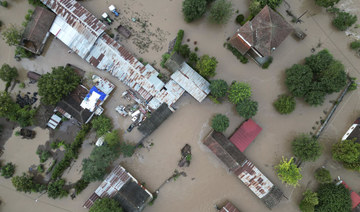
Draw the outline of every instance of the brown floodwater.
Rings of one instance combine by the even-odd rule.
[[[307,188],[315,189],[317,185],[313,177],[314,170],[323,165],[329,168],[333,176],[341,175],[355,191],[360,191],[359,174],[344,170],[341,165],[331,160],[330,146],[339,139],[359,114],[359,91],[350,92],[344,99],[321,138],[325,153],[317,162],[302,164],[303,178],[296,190],[279,182],[273,167],[280,161],[282,156],[292,157],[290,142],[297,133],[311,132],[317,121],[325,117],[324,111],[329,111],[332,104],[328,101],[337,99],[338,94],[327,96],[324,105],[320,107],[310,107],[298,98],[296,109],[292,114],[285,116],[279,115],[274,109],[272,104],[279,94],[286,93],[284,82],[284,70],[292,64],[302,62],[303,58],[311,54],[310,50],[321,43],[321,48],[328,48],[336,58],[342,61],[351,75],[359,78],[360,59],[347,46],[353,39],[331,27],[331,15],[327,14],[324,9],[318,8],[309,0],[288,0],[294,13],[300,14],[305,10],[311,10],[311,15],[303,16],[304,23],[295,25],[309,34],[304,41],[297,41],[290,35],[274,53],[274,61],[267,70],[263,70],[251,61],[244,66],[222,45],[226,40],[239,27],[233,21],[235,14],[228,24],[219,26],[211,24],[204,18],[190,24],[184,23],[181,12],[181,1],[169,0],[158,0],[148,1],[132,0],[116,1],[112,0],[102,1],[89,0],[81,3],[98,17],[105,11],[109,13],[107,7],[112,3],[119,9],[121,16],[111,28],[115,27],[120,23],[132,28],[134,36],[127,40],[121,39],[124,46],[136,55],[151,63],[156,62],[155,67],[164,73],[168,72],[159,67],[161,56],[167,50],[169,42],[175,38],[178,29],[185,29],[184,43],[188,44],[192,50],[197,46],[199,55],[208,54],[217,58],[218,64],[216,79],[225,79],[229,84],[234,80],[247,82],[252,86],[253,99],[259,102],[259,110],[254,120],[264,129],[245,152],[246,156],[255,163],[266,176],[283,190],[286,197],[273,211],[283,212],[297,211],[302,192]],[[210,130],[209,120],[216,113],[226,114],[230,119],[230,126],[225,133],[228,137],[239,126],[243,119],[237,115],[234,106],[227,102],[217,106],[208,99],[200,104],[188,94],[182,97],[176,105],[178,110],[155,131],[145,142],[154,144],[151,148],[140,148],[132,158],[119,158],[118,161],[153,192],[177,169],[186,172],[187,176],[168,183],[163,186],[154,205],[146,207],[144,212],[184,212],[215,212],[215,205],[230,199],[241,211],[259,212],[268,210],[260,200],[233,175],[227,172],[227,168],[200,142]],[[34,60],[23,60],[17,63],[13,58],[14,48],[9,48],[1,39],[0,44],[0,64],[7,63],[14,65],[21,71],[19,79],[25,81],[26,69],[40,73],[50,72],[52,66],[58,66],[70,63],[82,68],[89,73],[94,73],[106,77],[118,87],[105,104],[105,114],[113,118],[115,128],[126,129],[130,122],[116,113],[114,108],[125,101],[119,96],[126,88],[118,80],[106,73],[96,70],[76,55],[67,53],[67,47],[55,38],[49,43],[43,56],[38,57]],[[26,210],[31,212],[64,211],[88,211],[80,207],[101,182],[94,182],[75,199],[66,198],[59,200],[53,200],[41,195],[38,202],[33,201],[40,195],[16,192],[10,181],[0,177],[0,198],[3,202],[0,211],[13,212]],[[36,128],[37,136],[33,141],[22,140],[14,136],[7,141],[2,160],[14,162],[17,166],[16,175],[25,172],[31,164],[38,164],[38,158],[35,153],[37,145],[43,145],[49,138],[49,131]],[[30,7],[25,0],[10,1],[9,9],[0,8],[0,19],[7,25],[12,23],[20,25],[26,12]],[[81,160],[89,155],[93,146],[88,143],[95,141],[95,136],[91,136],[84,144],[79,158],[73,165],[70,171],[66,170],[64,176],[67,181],[74,182],[80,178]],[[190,167],[178,168],[177,163],[181,156],[180,150],[186,143],[191,145],[193,157]],[[233,2],[235,10],[247,15],[248,1],[243,0]],[[360,2],[345,0],[338,3],[352,8],[351,12],[359,14]],[[124,140],[131,142],[137,142],[141,136],[136,129],[131,133],[124,133]],[[289,21],[283,6],[279,12]],[[133,23],[130,18],[138,18],[140,23]],[[0,89],[4,87],[2,82]]]

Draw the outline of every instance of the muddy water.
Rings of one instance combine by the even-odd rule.
[[[330,16],[320,9],[313,9],[314,15],[304,17],[305,23],[296,26],[305,30],[309,37],[299,43],[290,36],[274,53],[274,61],[268,70],[262,70],[251,61],[245,65],[241,64],[230,52],[222,47],[227,37],[231,36],[238,26],[232,22],[223,26],[210,25],[205,18],[190,24],[184,22],[181,15],[181,1],[166,1],[162,0],[146,1],[89,1],[82,2],[89,10],[99,17],[103,11],[108,11],[107,6],[113,3],[124,17],[110,27],[115,28],[119,22],[133,26],[133,30],[144,30],[141,26],[131,23],[130,18],[138,18],[152,24],[147,27],[144,32],[154,44],[149,46],[147,51],[140,48],[135,38],[121,41],[127,48],[146,61],[159,63],[162,53],[166,51],[168,42],[173,39],[180,28],[185,30],[185,42],[193,49],[196,40],[199,55],[208,54],[217,58],[219,62],[217,78],[225,79],[229,83],[234,80],[247,82],[253,87],[253,98],[259,102],[259,112],[253,119],[264,129],[261,133],[245,152],[246,156],[255,163],[264,174],[282,189],[289,200],[284,200],[272,211],[297,211],[297,205],[301,198],[301,193],[307,188],[313,188],[317,186],[312,176],[313,170],[322,165],[328,166],[334,176],[341,174],[354,189],[359,191],[360,187],[356,181],[358,174],[346,171],[338,164],[332,161],[329,153],[331,144],[341,137],[354,118],[358,116],[359,93],[356,91],[345,97],[344,102],[335,115],[332,122],[325,131],[321,141],[325,147],[325,155],[315,163],[306,164],[302,167],[304,177],[297,189],[284,186],[276,177],[273,167],[280,160],[281,156],[291,157],[290,141],[295,135],[302,132],[311,132],[316,123],[331,108],[330,100],[336,99],[337,93],[327,97],[324,105],[313,109],[298,99],[295,112],[287,116],[280,116],[271,105],[278,95],[286,91],[284,84],[284,70],[293,64],[297,63],[310,54],[310,49],[318,44],[320,39],[323,48],[328,48],[336,58],[344,62],[349,73],[359,78],[358,68],[360,63],[354,54],[348,50],[348,41],[342,32],[334,31],[331,25]],[[146,208],[145,212],[181,211],[200,212],[216,211],[213,206],[230,199],[241,211],[267,211],[264,205],[234,176],[228,173],[226,168],[200,141],[210,131],[209,121],[212,115],[218,113],[226,114],[230,119],[230,126],[225,133],[228,137],[243,120],[236,113],[233,106],[228,103],[216,105],[207,99],[200,104],[188,95],[184,95],[177,104],[178,110],[147,140],[155,145],[149,150],[145,148],[139,150],[134,157],[119,161],[141,182],[145,182],[150,191],[155,191],[172,173],[177,167],[177,162],[180,158],[180,149],[187,143],[191,145],[193,154],[191,166],[182,170],[187,173],[187,177],[181,177],[174,182],[170,182],[160,189],[159,197],[154,205]],[[13,50],[0,41],[0,63],[6,62],[15,65],[23,70],[33,70],[43,73],[50,71],[51,67],[71,63],[80,67],[89,73],[94,73],[108,78],[118,87],[105,105],[105,113],[113,118],[114,126],[124,130],[130,122],[114,112],[114,108],[123,102],[119,96],[126,88],[109,74],[98,71],[82,60],[76,55],[67,53],[67,48],[59,41],[54,39],[48,45],[44,56],[40,56],[35,60],[27,60],[17,63],[13,60]],[[72,201],[68,198],[60,200],[50,200],[44,194],[35,205],[36,194],[26,195],[16,192],[9,181],[1,178],[0,197],[5,202],[0,211],[18,211],[26,209],[32,211],[87,211],[80,207],[101,182],[92,183],[82,194]],[[18,164],[17,174],[27,170],[28,165],[39,162],[34,150],[37,145],[30,142],[28,149],[19,148],[25,154],[14,154],[18,143],[12,142],[16,138],[12,138],[6,143],[12,147],[4,155],[5,161],[12,161]],[[29,7],[26,1],[10,1],[13,6],[8,10],[0,9],[0,18],[5,24],[14,23],[20,25],[23,19],[19,14],[24,14]],[[80,161],[90,153],[92,146],[85,142],[80,158],[64,178],[73,182],[79,178]],[[291,0],[291,6],[298,14],[313,7],[309,0],[296,1]],[[243,0],[234,2],[234,9],[239,9],[240,13],[247,14],[247,1]],[[137,142],[139,135],[135,133],[124,133],[125,140]],[[42,144],[46,142],[48,131],[37,131],[40,135],[38,142]],[[167,36],[155,36],[156,32]],[[284,11],[279,11],[289,20]],[[19,199],[22,204],[16,204]]]

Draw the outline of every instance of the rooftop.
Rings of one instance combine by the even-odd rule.
[[[241,211],[237,209],[231,202],[227,201],[225,205],[226,206],[223,206],[219,212],[239,212]]]
[[[233,133],[229,140],[242,152],[246,151],[245,150],[251,142],[255,139],[257,135],[261,132],[262,128],[258,125],[251,119],[250,119],[246,121]]]
[[[159,108],[152,113],[151,112],[151,116],[144,121],[141,126],[138,127],[138,130],[145,136],[149,135],[157,129],[172,113],[172,112],[164,102]]]
[[[349,129],[347,131],[342,138],[342,140],[349,140],[356,139],[355,141],[359,143],[360,143],[360,118],[356,119]]]

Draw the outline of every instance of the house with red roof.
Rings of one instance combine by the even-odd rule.
[[[233,134],[229,139],[241,152],[244,152],[245,150],[252,142],[262,130],[262,129],[258,124],[257,126],[256,122],[251,119],[249,119],[243,123]]]

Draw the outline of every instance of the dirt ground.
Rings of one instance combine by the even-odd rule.
[[[255,163],[266,176],[283,190],[286,197],[273,211],[280,212],[297,211],[302,192],[307,188],[315,189],[317,185],[313,176],[314,170],[323,165],[329,168],[333,177],[340,175],[354,190],[360,192],[360,174],[346,170],[338,163],[331,159],[330,150],[332,144],[341,138],[351,124],[359,115],[360,98],[358,89],[346,95],[320,139],[324,147],[324,154],[317,162],[302,164],[303,178],[296,189],[286,186],[279,181],[273,168],[280,160],[282,156],[292,157],[290,145],[292,138],[299,133],[311,132],[317,121],[325,117],[324,110],[329,111],[332,105],[329,101],[337,99],[338,94],[327,96],[326,101],[321,107],[310,107],[298,98],[296,109],[291,115],[283,116],[275,111],[272,104],[279,94],[285,93],[284,76],[285,69],[295,63],[303,62],[303,58],[311,54],[311,48],[317,48],[316,52],[324,48],[328,48],[335,58],[342,61],[350,75],[360,79],[360,58],[349,48],[349,44],[359,33],[359,29],[353,28],[345,33],[336,30],[331,24],[332,17],[310,0],[287,0],[293,13],[298,16],[309,10],[302,19],[304,23],[293,25],[305,31],[308,36],[302,41],[297,41],[290,35],[273,54],[274,60],[268,70],[263,70],[251,61],[245,65],[240,63],[223,45],[227,38],[232,35],[239,26],[232,21],[225,25],[218,26],[211,24],[204,18],[190,24],[184,23],[181,12],[181,1],[155,0],[151,1],[131,0],[117,1],[113,0],[99,1],[89,0],[81,3],[98,17],[113,3],[119,10],[122,16],[111,28],[116,27],[120,23],[130,27],[135,35],[127,40],[120,38],[123,45],[136,55],[151,63],[156,63],[155,67],[162,72],[167,72],[158,66],[162,54],[167,51],[168,44],[176,35],[178,29],[184,29],[185,33],[184,41],[193,49],[197,40],[198,55],[207,54],[217,57],[218,65],[216,79],[224,79],[229,83],[234,80],[248,82],[253,90],[253,98],[259,102],[259,112],[253,119],[264,129],[261,133],[245,152],[246,156]],[[180,150],[187,142],[192,148],[192,162],[190,167],[178,170],[185,171],[187,175],[167,184],[161,188],[158,198],[153,206],[146,207],[144,212],[186,211],[193,212],[201,212],[216,211],[214,206],[228,200],[232,201],[240,210],[252,212],[267,211],[266,207],[233,175],[227,172],[226,167],[200,142],[210,130],[209,121],[213,114],[222,113],[230,117],[230,126],[224,135],[230,136],[243,120],[237,115],[233,106],[226,102],[220,105],[213,104],[208,98],[201,105],[189,95],[184,95],[177,103],[178,110],[156,131],[146,140],[155,144],[152,148],[140,148],[132,158],[117,160],[136,177],[151,191],[155,191],[174,171],[181,156]],[[55,38],[49,42],[44,54],[34,60],[23,60],[17,63],[13,58],[14,48],[10,48],[0,39],[0,64],[7,63],[14,65],[20,70],[20,81],[25,80],[26,70],[47,73],[51,67],[72,63],[88,72],[106,77],[118,87],[105,104],[105,114],[113,118],[115,128],[126,129],[130,123],[115,112],[114,108],[123,101],[119,95],[127,88],[109,74],[96,70],[76,55],[67,53],[67,47]],[[93,183],[75,199],[66,198],[59,200],[48,199],[45,195],[40,197],[38,202],[33,201],[40,195],[15,192],[10,181],[0,177],[0,198],[3,202],[0,211],[12,212],[26,210],[30,212],[61,211],[87,211],[80,207],[101,182]],[[13,136],[5,143],[5,152],[1,160],[14,162],[17,166],[16,174],[20,174],[32,164],[39,161],[34,148],[46,142],[49,138],[48,130],[36,129],[38,137],[34,142],[21,141]],[[20,25],[26,12],[30,7],[25,0],[9,0],[9,9],[0,8],[0,19],[7,25],[12,23]],[[80,176],[81,160],[89,155],[92,148],[90,142],[96,139],[93,134],[85,143],[79,158],[64,176],[69,181],[74,182]],[[353,0],[340,0],[339,6],[360,16],[360,2]],[[248,0],[233,1],[235,11],[248,15]],[[131,133],[124,133],[124,139],[136,143],[140,137],[136,129]],[[285,4],[280,7],[279,12],[290,22],[291,18],[284,12],[287,8]],[[130,18],[138,18],[138,22],[132,22]],[[321,48],[316,47],[321,42]],[[4,87],[2,82],[0,89]]]

